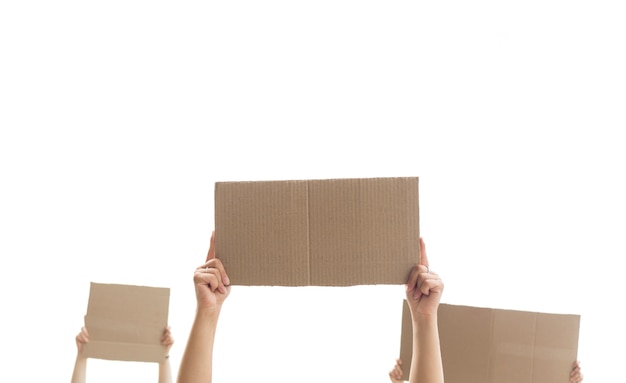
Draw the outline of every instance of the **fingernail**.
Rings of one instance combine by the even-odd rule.
[[[226,285],[230,285],[230,281],[228,277],[225,277],[224,280],[224,284]]]

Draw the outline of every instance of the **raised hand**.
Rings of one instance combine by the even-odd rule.
[[[443,368],[441,354],[437,315],[440,301],[444,286],[442,281],[437,274],[430,271],[428,258],[424,241],[420,238],[420,250],[421,255],[419,264],[414,267],[409,276],[406,288],[406,297],[411,313],[413,333],[413,346],[411,363],[409,373],[409,383],[444,383]]]
[[[88,339],[89,335],[87,329],[84,327],[82,327],[80,333],[75,337],[78,352],[79,354],[82,352],[82,348],[84,344],[88,342]]]
[[[397,359],[394,368],[389,372],[389,376],[392,383],[401,383],[403,382],[402,378],[403,372],[401,367],[402,365],[402,361],[401,359]]]
[[[581,383],[583,380],[583,374],[582,374],[579,361],[575,361],[572,366],[572,370],[570,373],[570,382],[573,383]]]
[[[210,246],[205,263],[198,267],[194,274],[194,283],[195,285],[198,309],[219,309],[230,293],[230,281],[224,268],[220,260],[215,257],[215,232],[213,232],[211,237]]]
[[[77,354],[74,369],[72,374],[71,383],[85,383],[86,379],[87,357],[82,354],[82,351],[84,344],[88,343],[88,333],[86,328],[82,326],[81,330],[75,338],[77,347]]]
[[[167,326],[164,330],[161,339],[161,345],[165,347],[166,347],[166,350],[169,354],[169,351],[171,348],[174,342],[174,340],[171,334],[171,330],[169,326]]]
[[[230,281],[220,260],[216,258],[215,249],[215,232],[213,232],[211,238],[209,249],[205,263],[197,268],[194,274],[194,280],[197,302],[196,314],[179,368],[177,380],[178,383],[212,383],[213,349],[218,319],[223,303],[230,293]]]
[[[425,244],[422,238],[420,238],[420,263],[413,268],[407,281],[406,292],[407,301],[413,314],[429,315],[436,314],[444,286],[442,281],[437,274],[430,270]]]

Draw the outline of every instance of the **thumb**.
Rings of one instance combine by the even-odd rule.
[[[212,233],[210,241],[210,245],[208,253],[206,259],[207,262],[212,259],[215,259],[215,231],[212,231]]]
[[[419,264],[422,265],[427,266],[428,268],[429,264],[428,258],[427,256],[425,243],[422,237],[421,236],[419,241],[420,243],[420,260]]]

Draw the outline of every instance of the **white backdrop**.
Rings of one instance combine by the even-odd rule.
[[[621,1],[345,1],[236,1],[228,2],[115,0],[104,2],[8,0],[0,3],[0,226],[3,374],[15,382],[70,381],[76,349],[73,339],[83,323],[90,281],[171,287],[170,324],[176,341],[170,354],[175,375],[196,306],[191,273],[204,260],[213,224],[213,187],[215,181],[404,176],[420,176],[421,227],[433,266],[445,281],[444,303],[582,315],[579,354],[586,382],[608,381],[623,375],[619,353],[625,343],[622,268],[626,210],[624,108],[626,103],[625,8]],[[234,288],[224,307],[216,343],[215,382],[384,382],[398,352],[403,290],[399,285],[349,288]],[[157,365],[89,360],[88,382],[156,382]]]

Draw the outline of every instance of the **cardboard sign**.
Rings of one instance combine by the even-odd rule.
[[[446,383],[568,383],[573,362],[577,359],[580,315],[556,314],[440,304],[438,314],[438,321],[444,374]],[[401,351],[401,358],[403,362],[403,379],[408,380],[412,350],[412,328],[409,308],[405,299],[403,309],[403,317]]]
[[[412,266],[419,262],[419,222],[418,177],[396,178],[346,179],[242,182],[216,182],[215,187],[215,210],[216,256],[221,259],[233,285],[315,286],[342,286],[380,284],[405,284]]]
[[[85,319],[85,325],[89,334],[89,340],[83,347],[83,352],[87,357],[102,359],[127,361],[160,362],[166,357],[166,349],[161,344],[161,337],[167,324],[170,292],[169,288],[165,288],[112,284],[101,284],[91,282],[87,313]]]

